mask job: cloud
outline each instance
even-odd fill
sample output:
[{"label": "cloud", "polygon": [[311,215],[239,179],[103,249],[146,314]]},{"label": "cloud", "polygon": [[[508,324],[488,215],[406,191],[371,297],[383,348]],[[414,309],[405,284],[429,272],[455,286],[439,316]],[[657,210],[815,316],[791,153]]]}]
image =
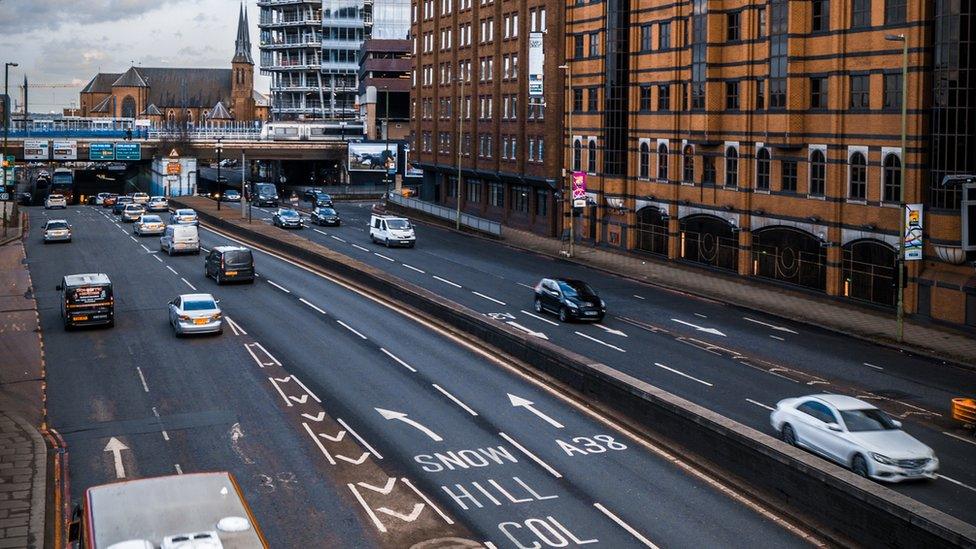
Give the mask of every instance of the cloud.
[{"label": "cloud", "polygon": [[66,6],[66,0],[16,0],[0,2],[0,21],[16,21],[17,25],[8,25],[4,32],[11,34],[20,34],[29,33],[42,29],[57,30],[63,25],[94,24],[118,21],[144,15],[152,11],[163,8],[177,0],[88,0],[81,5]]}]

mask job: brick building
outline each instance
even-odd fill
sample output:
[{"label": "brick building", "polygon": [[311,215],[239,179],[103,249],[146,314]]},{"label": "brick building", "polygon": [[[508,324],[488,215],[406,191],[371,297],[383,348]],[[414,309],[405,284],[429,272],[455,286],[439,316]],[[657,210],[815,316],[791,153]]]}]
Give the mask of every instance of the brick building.
[{"label": "brick building", "polygon": [[[599,244],[803,287],[817,292],[891,307],[895,305],[902,163],[906,161],[905,202],[924,204],[924,259],[909,262],[906,310],[954,324],[976,326],[976,286],[971,253],[963,249],[959,189],[941,185],[945,175],[976,173],[976,7],[969,2],[888,0],[762,0],[688,1],[574,0],[566,4],[565,49],[572,76],[569,106],[573,111],[572,153],[566,156],[567,166],[589,172],[590,204],[578,226],[584,238]],[[902,44],[885,36],[903,34],[908,42],[907,151],[901,148]]]},{"label": "brick building", "polygon": [[[562,72],[558,68],[563,62],[563,11],[546,0],[417,0],[412,4],[413,76],[411,97],[412,149],[419,154],[414,165],[424,170],[423,197],[454,208],[459,198],[465,212],[550,235],[557,235],[560,229],[556,191],[560,190],[563,147],[559,146],[562,134],[564,85]],[[544,32],[545,63],[543,96],[530,98],[527,90],[528,32]],[[457,181],[459,146],[461,173],[460,193]]]},{"label": "brick building", "polygon": [[411,58],[411,41],[404,39],[368,39],[363,42],[359,55],[359,101],[360,114],[365,126],[365,137],[369,140],[380,140],[388,138],[392,140],[404,140],[408,138],[410,129],[409,114],[412,63]]}]

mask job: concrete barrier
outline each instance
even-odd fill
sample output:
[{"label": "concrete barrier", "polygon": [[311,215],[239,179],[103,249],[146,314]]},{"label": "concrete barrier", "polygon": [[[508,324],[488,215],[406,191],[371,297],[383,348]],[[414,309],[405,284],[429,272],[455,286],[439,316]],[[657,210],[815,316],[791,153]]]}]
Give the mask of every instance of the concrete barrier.
[{"label": "concrete barrier", "polygon": [[417,286],[293,234],[263,224],[250,226],[238,219],[208,211],[206,202],[170,199],[172,205],[195,208],[202,222],[219,230],[290,257],[324,269],[380,295],[402,303],[452,327],[454,331],[479,339],[569,386],[587,398],[621,416],[671,446],[675,453],[688,452],[707,468],[722,474],[723,479],[764,501],[765,505],[806,522],[816,534],[840,545],[917,548],[956,547],[976,547],[976,527],[966,523],[773,438],[602,364],[511,328]]}]

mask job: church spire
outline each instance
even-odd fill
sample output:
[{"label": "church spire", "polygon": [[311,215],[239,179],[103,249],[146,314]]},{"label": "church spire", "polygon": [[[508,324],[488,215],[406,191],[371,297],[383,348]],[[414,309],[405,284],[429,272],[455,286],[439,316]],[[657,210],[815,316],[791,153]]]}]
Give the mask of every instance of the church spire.
[{"label": "church spire", "polygon": [[237,34],[235,42],[235,54],[232,63],[244,63],[253,64],[253,60],[251,54],[251,45],[249,35],[249,29],[247,17],[243,2],[242,2],[240,11]]}]

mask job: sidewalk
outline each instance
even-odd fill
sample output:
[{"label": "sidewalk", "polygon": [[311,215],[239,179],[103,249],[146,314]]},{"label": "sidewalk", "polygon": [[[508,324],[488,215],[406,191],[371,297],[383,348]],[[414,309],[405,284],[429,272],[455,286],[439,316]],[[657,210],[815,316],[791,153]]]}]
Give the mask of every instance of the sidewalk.
[{"label": "sidewalk", "polygon": [[637,280],[816,326],[874,342],[923,354],[976,366],[976,337],[935,325],[906,318],[904,328],[904,344],[896,343],[896,321],[894,312],[877,311],[824,296],[817,296],[757,281],[651,258],[644,258],[585,245],[576,245],[573,259],[568,259],[564,253],[566,244],[557,239],[544,237],[505,226],[502,241],[510,246],[563,259]]}]

